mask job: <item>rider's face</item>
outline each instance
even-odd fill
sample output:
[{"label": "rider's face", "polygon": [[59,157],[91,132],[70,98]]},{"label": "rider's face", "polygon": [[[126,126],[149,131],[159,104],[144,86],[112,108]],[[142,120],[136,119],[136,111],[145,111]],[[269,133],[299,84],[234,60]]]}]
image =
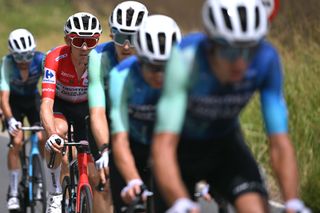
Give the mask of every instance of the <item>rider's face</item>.
[{"label": "rider's face", "polygon": [[164,79],[164,65],[156,65],[149,63],[142,63],[142,74],[145,81],[153,88],[159,89],[162,88]]},{"label": "rider's face", "polygon": [[224,83],[233,83],[241,81],[244,77],[248,68],[248,67],[254,56],[256,48],[255,47],[245,48],[235,48],[235,47],[215,45],[213,50],[210,56],[210,60],[212,61],[214,71],[220,81]]},{"label": "rider's face", "polygon": [[135,48],[132,45],[129,40],[125,40],[120,43],[115,41],[116,37],[115,37],[116,35],[112,33],[111,32],[110,36],[113,40],[115,43],[115,47],[118,61],[121,61],[130,56],[136,54]]},{"label": "rider's face", "polygon": [[80,60],[83,64],[87,64],[88,62],[88,56],[92,48],[87,48],[89,47],[85,44],[80,47],[81,48],[77,47],[76,48],[73,44],[72,46],[71,39],[69,37],[65,37],[65,40],[68,46],[69,45],[71,48],[71,52],[72,58],[73,58],[80,62]]}]

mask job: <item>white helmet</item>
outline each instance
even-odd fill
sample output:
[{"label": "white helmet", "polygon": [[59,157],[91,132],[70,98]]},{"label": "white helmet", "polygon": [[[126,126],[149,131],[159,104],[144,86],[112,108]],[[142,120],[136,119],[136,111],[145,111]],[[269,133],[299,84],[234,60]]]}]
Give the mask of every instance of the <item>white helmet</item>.
[{"label": "white helmet", "polygon": [[137,52],[138,56],[139,56],[151,63],[158,63],[165,62],[169,58],[172,47],[175,42],[180,42],[181,38],[181,33],[179,28],[175,21],[171,18],[167,16],[163,15],[152,15],[147,17],[140,27],[136,34],[134,35],[133,42]]},{"label": "white helmet", "polygon": [[112,12],[112,13],[109,18],[109,24],[112,30],[116,30],[121,33],[129,34],[133,34],[137,31],[139,26],[146,17],[147,17],[148,13],[146,6],[141,3],[134,1],[124,1],[116,6]]},{"label": "white helmet", "polygon": [[20,53],[24,52],[33,51],[36,47],[35,41],[33,36],[28,30],[24,29],[16,29],[10,33],[8,40],[8,47],[11,53]]},{"label": "white helmet", "polygon": [[255,44],[265,37],[267,33],[267,17],[266,12],[261,0],[207,0],[204,5],[202,12],[204,24],[206,29],[208,33],[211,38],[217,40],[221,39],[225,41],[231,45],[251,44]]},{"label": "white helmet", "polygon": [[79,12],[69,17],[65,24],[64,29],[65,35],[69,35],[67,34],[74,33],[78,35],[78,36],[82,36],[86,37],[96,35],[94,34],[99,34],[99,36],[102,32],[102,29],[100,24],[98,18],[91,14],[86,12]]}]

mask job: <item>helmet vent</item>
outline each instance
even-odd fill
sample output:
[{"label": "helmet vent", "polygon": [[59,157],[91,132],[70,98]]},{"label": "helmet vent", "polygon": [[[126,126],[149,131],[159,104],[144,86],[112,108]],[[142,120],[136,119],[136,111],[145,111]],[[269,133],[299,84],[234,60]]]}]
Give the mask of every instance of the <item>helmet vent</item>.
[{"label": "helmet vent", "polygon": [[166,39],[165,33],[159,33],[158,36],[159,45],[160,49],[160,53],[163,54],[165,53],[165,49]]},{"label": "helmet vent", "polygon": [[8,43],[10,47],[10,49],[13,49],[13,47],[10,41],[8,41]]},{"label": "helmet vent", "polygon": [[256,20],[254,21],[256,21],[255,26],[256,30],[259,26],[260,24],[260,12],[257,6],[255,9]]},{"label": "helmet vent", "polygon": [[127,15],[126,20],[126,24],[127,26],[131,26],[133,20],[134,10],[130,7],[131,8],[127,9],[126,13]]},{"label": "helmet vent", "polygon": [[92,24],[91,29],[95,29],[97,26],[97,19],[95,18],[92,19]]},{"label": "helmet vent", "polygon": [[146,33],[146,38],[147,44],[149,51],[153,53],[154,51],[152,43],[152,39],[150,34],[148,33]]},{"label": "helmet vent", "polygon": [[230,18],[228,14],[227,9],[223,8],[222,7],[222,11],[224,19],[226,26],[229,30],[232,30],[232,27]]},{"label": "helmet vent", "polygon": [[213,13],[213,10],[209,8],[208,7],[209,13],[209,18],[213,26],[215,27],[216,25]]},{"label": "helmet vent", "polygon": [[[89,21],[90,17],[86,15],[86,16],[81,17],[82,19],[83,26],[84,30],[88,30],[89,26]],[[81,29],[80,27],[79,29]]]},{"label": "helmet vent", "polygon": [[21,49],[17,41],[15,40],[13,40],[15,45],[17,48],[17,49]]},{"label": "helmet vent", "polygon": [[82,29],[80,27],[80,23],[78,18],[76,17],[74,17],[74,20],[73,20],[75,28],[80,29]]},{"label": "helmet vent", "polygon": [[33,45],[32,44],[31,37],[29,35],[28,38],[29,46]]},{"label": "helmet vent", "polygon": [[177,41],[177,34],[175,32],[172,36],[172,44],[176,43]]},{"label": "helmet vent", "polygon": [[138,15],[137,20],[135,26],[136,26],[140,25],[143,19],[145,12],[141,11],[138,13]]},{"label": "helmet vent", "polygon": [[24,49],[26,49],[27,46],[26,45],[25,39],[22,37],[20,37],[20,40],[22,44]]},{"label": "helmet vent", "polygon": [[120,10],[117,10],[117,22],[120,24],[122,24],[122,10],[118,9]]},{"label": "helmet vent", "polygon": [[246,7],[241,6],[237,8],[240,19],[241,28],[243,32],[246,32],[247,30],[247,12],[245,8]]}]

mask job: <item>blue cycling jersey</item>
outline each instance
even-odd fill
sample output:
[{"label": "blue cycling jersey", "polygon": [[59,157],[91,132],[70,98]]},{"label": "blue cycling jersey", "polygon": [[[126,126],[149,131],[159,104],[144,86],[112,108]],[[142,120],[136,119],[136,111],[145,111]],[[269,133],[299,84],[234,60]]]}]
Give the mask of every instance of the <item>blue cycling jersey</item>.
[{"label": "blue cycling jersey", "polygon": [[39,93],[37,86],[40,78],[42,76],[44,53],[36,51],[32,61],[29,66],[29,75],[26,81],[23,81],[18,67],[11,54],[7,55],[2,58],[1,70],[1,74],[0,91],[8,91],[12,94],[24,96],[31,96],[35,94]]},{"label": "blue cycling jersey", "polygon": [[208,37],[201,33],[196,33],[185,37],[178,46],[174,48],[166,70],[165,85],[163,89],[163,94],[160,100],[157,117],[158,121],[156,127],[156,132],[169,132],[181,134],[181,137],[188,140],[205,140],[224,136],[231,130],[237,127],[239,124],[238,118],[241,111],[247,104],[256,91],[260,92],[262,111],[268,134],[287,133],[287,112],[285,103],[282,92],[282,86],[283,82],[281,64],[277,53],[270,43],[262,41],[243,79],[236,83],[222,84],[216,77],[209,63],[207,55]]},{"label": "blue cycling jersey", "polygon": [[155,120],[155,113],[156,105],[160,96],[160,89],[154,89],[144,80],[141,69],[141,65],[136,56],[131,56],[120,63],[110,72],[110,90],[109,90],[112,107],[110,113],[112,134],[120,132],[128,132],[130,138],[133,141],[144,144],[150,144],[151,142]]}]

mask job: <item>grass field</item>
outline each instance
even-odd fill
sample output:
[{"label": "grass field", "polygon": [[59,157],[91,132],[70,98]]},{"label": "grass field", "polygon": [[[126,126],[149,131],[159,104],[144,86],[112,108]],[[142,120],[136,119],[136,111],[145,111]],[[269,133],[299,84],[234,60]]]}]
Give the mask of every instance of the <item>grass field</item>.
[{"label": "grass field", "polygon": [[[319,26],[318,22],[319,16],[316,8],[320,8],[319,0],[310,0],[306,6],[303,1],[291,0],[290,4],[286,1],[281,1],[283,6],[279,16],[271,27],[271,33],[269,38],[279,51],[283,60],[283,64],[285,75],[285,86],[284,91],[289,113],[289,124],[290,134],[296,150],[299,166],[301,185],[300,189],[303,200],[316,212],[320,212],[320,133],[319,129],[320,123],[320,88],[319,84],[320,78],[320,47]],[[107,2],[100,0],[85,1],[81,0],[9,0],[0,0],[0,12],[1,16],[0,33],[0,52],[1,56],[7,53],[7,38],[10,31],[19,27],[27,28],[35,35],[39,50],[47,52],[50,48],[63,43],[63,25],[69,15],[76,11],[86,10],[97,14],[101,21],[104,31],[102,41],[108,40],[107,15],[115,3],[120,1],[112,0]],[[267,142],[259,108],[259,96],[258,93],[241,116],[244,131],[248,142],[253,152],[267,173],[272,196],[276,199],[281,200],[270,167]],[[159,12],[173,16],[186,32],[194,30],[202,20],[196,21],[200,16],[194,17],[187,14],[193,14],[195,9],[200,9],[201,1],[190,1],[193,5],[185,11],[176,9],[181,7],[180,0],[172,1],[168,0],[156,1],[144,1],[150,7],[152,12]]]}]

